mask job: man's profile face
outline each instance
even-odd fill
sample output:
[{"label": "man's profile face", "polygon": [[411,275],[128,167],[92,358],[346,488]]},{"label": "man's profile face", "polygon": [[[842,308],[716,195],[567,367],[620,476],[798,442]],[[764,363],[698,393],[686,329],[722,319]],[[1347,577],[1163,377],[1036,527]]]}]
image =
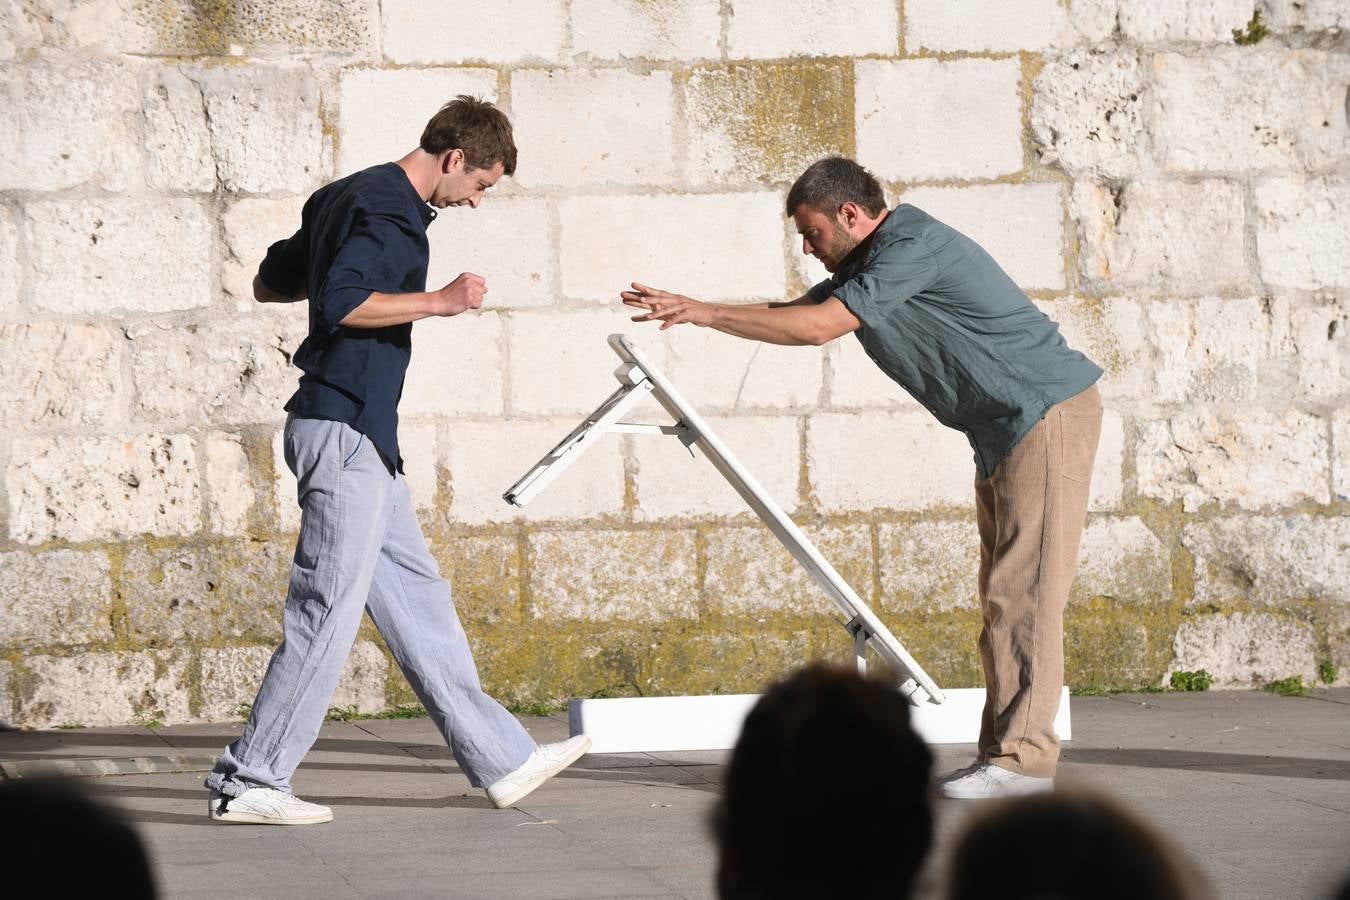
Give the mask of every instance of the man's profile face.
[{"label": "man's profile face", "polygon": [[469,167],[461,151],[455,150],[445,157],[442,163],[441,175],[428,202],[439,209],[449,206],[467,206],[477,208],[487,190],[501,178],[504,172],[504,165],[501,161],[491,167],[479,168]]},{"label": "man's profile face", "polygon": [[794,209],[793,216],[797,229],[803,240],[802,252],[818,258],[829,272],[834,273],[842,261],[857,245],[860,239],[850,234],[845,224],[843,213],[837,212],[832,216],[804,204]]}]

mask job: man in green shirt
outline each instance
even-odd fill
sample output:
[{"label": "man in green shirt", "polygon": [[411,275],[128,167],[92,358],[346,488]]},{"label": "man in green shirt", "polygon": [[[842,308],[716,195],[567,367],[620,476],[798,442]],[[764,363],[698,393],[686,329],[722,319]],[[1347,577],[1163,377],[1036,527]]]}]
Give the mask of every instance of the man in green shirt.
[{"label": "man in green shirt", "polygon": [[626,304],[646,310],[633,321],[661,321],[661,330],[686,322],[743,338],[785,345],[820,345],[854,332],[873,361],[945,425],[965,433],[974,451],[976,508],[981,544],[979,591],[984,622],[979,644],[987,691],[976,762],[943,778],[944,795],[971,799],[1050,790],[1060,752],[1053,727],[1063,679],[1063,613],[1075,569],[1101,421],[1101,404],[1095,384],[1103,371],[1064,342],[1055,323],[1042,314],[990,256],[971,239],[905,203],[889,211],[877,179],[852,160],[830,156],[811,165],[790,190],[785,208],[803,238],[803,251],[820,259],[832,276],[792,302],[737,305],[707,303],[637,283],[620,295]]}]

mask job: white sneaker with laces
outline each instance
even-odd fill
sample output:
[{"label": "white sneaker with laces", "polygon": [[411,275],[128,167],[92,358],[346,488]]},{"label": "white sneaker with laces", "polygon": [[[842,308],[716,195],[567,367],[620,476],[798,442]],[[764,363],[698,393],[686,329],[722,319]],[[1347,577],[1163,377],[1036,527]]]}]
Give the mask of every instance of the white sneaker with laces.
[{"label": "white sneaker with laces", "polygon": [[301,800],[290,793],[269,788],[256,787],[248,789],[238,797],[231,797],[213,790],[208,801],[209,817],[215,821],[240,824],[302,825],[330,822],[334,816],[330,808]]},{"label": "white sneaker with laces", "polygon": [[503,808],[513,805],[586,753],[592,742],[588,736],[579,735],[562,742],[540,745],[522,765],[487,788],[487,796],[496,808]]},{"label": "white sneaker with laces", "polygon": [[1026,795],[1053,791],[1053,779],[1023,775],[988,763],[977,762],[971,766],[955,771],[940,779],[940,790],[943,796],[955,799],[986,799]]}]

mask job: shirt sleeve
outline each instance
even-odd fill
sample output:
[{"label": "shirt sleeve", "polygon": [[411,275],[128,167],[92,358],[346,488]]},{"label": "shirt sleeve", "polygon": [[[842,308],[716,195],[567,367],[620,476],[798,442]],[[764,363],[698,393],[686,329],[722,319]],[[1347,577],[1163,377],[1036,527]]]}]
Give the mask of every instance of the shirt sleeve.
[{"label": "shirt sleeve", "polygon": [[832,292],[866,327],[875,328],[886,320],[886,306],[905,302],[917,293],[931,286],[937,279],[939,268],[934,255],[922,241],[914,238],[904,238],[879,250],[873,260],[858,274],[835,287]]},{"label": "shirt sleeve", "polygon": [[411,224],[401,217],[384,213],[363,211],[356,214],[351,228],[339,247],[314,303],[319,323],[330,333],[335,332],[343,319],[375,293],[402,293],[407,291],[405,280],[420,251],[420,245]]},{"label": "shirt sleeve", "polygon": [[808,290],[807,295],[813,302],[820,303],[827,299],[834,293],[835,283],[834,278],[828,278],[813,286]]},{"label": "shirt sleeve", "polygon": [[266,255],[259,268],[258,274],[264,284],[278,293],[293,297],[306,287],[308,275],[308,236],[303,226],[292,237],[274,243],[269,247]]}]

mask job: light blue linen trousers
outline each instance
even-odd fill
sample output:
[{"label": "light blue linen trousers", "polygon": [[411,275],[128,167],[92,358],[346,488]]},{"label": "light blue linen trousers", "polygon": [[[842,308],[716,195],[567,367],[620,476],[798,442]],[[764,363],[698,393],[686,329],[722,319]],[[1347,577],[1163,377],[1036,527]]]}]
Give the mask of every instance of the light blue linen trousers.
[{"label": "light blue linen trousers", "polygon": [[473,657],[444,580],[426,544],[402,474],[391,475],[369,438],[342,422],[291,417],[283,433],[286,462],[296,476],[302,518],[283,618],[283,641],[272,656],[242,736],[224,750],[205,784],[233,797],[256,785],[290,792],[292,774],[317,737],[365,608],[473,786],[486,787],[523,764],[537,746],[518,721],[481,689]]}]

